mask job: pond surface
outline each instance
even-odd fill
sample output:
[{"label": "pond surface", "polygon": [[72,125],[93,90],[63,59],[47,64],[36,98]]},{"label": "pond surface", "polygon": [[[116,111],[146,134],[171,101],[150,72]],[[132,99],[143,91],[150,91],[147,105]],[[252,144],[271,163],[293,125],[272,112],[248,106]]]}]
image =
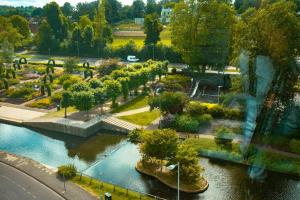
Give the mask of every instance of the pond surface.
[{"label": "pond surface", "polygon": [[[108,182],[139,191],[148,193],[169,199],[176,199],[176,191],[169,188],[152,178],[138,173],[134,167],[140,156],[137,146],[126,141],[126,136],[112,133],[104,132],[92,137],[86,139],[72,136],[68,136],[57,133],[48,133],[0,123],[0,150],[28,157],[39,162],[53,167],[57,167],[61,165],[71,163],[75,164],[78,169],[89,175],[102,180]],[[268,172],[268,175],[264,182],[254,182],[248,178],[247,169],[243,166],[231,163],[211,160],[212,159],[201,158],[201,164],[205,169],[204,176],[208,181],[210,185],[207,191],[203,193],[190,195],[185,194],[181,194],[181,199],[226,200],[296,200],[300,199],[300,181],[277,173]]]}]

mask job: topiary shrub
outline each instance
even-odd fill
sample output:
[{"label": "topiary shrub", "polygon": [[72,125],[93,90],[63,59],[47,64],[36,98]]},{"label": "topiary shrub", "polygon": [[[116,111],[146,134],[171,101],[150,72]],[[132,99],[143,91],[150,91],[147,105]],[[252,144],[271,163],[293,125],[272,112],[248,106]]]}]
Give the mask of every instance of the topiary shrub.
[{"label": "topiary shrub", "polygon": [[76,176],[77,172],[77,170],[75,166],[76,165],[70,164],[66,165],[65,165],[58,167],[58,171],[57,172],[58,176],[62,177],[60,178],[70,179]]},{"label": "topiary shrub", "polygon": [[176,130],[180,131],[185,132],[197,133],[199,129],[199,123],[197,119],[193,118],[189,115],[178,115],[176,118],[176,124],[175,126]]}]

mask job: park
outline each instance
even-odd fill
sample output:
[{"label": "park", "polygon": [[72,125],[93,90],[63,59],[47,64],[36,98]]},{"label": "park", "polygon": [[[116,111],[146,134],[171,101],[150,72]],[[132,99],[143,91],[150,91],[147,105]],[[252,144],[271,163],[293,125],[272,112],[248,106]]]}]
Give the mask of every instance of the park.
[{"label": "park", "polygon": [[[0,6],[0,109],[0,167],[11,174],[11,166],[26,174],[22,179],[29,175],[44,185],[33,182],[36,188],[41,187],[48,196],[55,195],[68,199],[80,199],[77,194],[81,193],[88,199],[148,199],[282,199],[273,189],[281,189],[287,199],[300,198],[298,189],[300,169],[300,14],[300,3],[296,1],[262,1],[257,5],[247,1],[237,0],[233,3],[214,0],[203,3],[191,1],[169,1],[163,2],[135,0],[132,5],[124,6],[116,0],[100,1],[60,5],[54,1],[37,8]],[[44,198],[35,188],[32,195]]]}]

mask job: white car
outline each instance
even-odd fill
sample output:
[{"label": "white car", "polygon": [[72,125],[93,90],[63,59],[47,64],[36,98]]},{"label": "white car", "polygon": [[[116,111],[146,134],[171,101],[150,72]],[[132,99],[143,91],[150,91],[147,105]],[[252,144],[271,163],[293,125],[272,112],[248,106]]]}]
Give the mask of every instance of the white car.
[{"label": "white car", "polygon": [[140,60],[135,57],[137,56],[128,55],[127,57],[127,61],[130,62],[136,62]]}]

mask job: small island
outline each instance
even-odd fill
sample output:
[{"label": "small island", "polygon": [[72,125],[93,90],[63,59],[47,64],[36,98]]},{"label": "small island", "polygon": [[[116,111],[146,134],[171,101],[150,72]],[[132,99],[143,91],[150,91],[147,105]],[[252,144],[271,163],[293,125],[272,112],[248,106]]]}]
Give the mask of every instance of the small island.
[{"label": "small island", "polygon": [[152,131],[136,130],[130,133],[130,139],[140,143],[140,151],[142,154],[142,159],[136,163],[136,170],[139,172],[156,178],[163,183],[173,189],[178,189],[177,181],[178,173],[178,165],[174,168],[170,170],[168,166],[175,163],[179,163],[180,185],[179,191],[190,193],[197,193],[204,192],[208,188],[209,184],[205,178],[200,174],[205,170],[200,165],[197,153],[194,149],[184,144],[180,143],[178,136],[174,130],[168,129],[161,129]]}]

